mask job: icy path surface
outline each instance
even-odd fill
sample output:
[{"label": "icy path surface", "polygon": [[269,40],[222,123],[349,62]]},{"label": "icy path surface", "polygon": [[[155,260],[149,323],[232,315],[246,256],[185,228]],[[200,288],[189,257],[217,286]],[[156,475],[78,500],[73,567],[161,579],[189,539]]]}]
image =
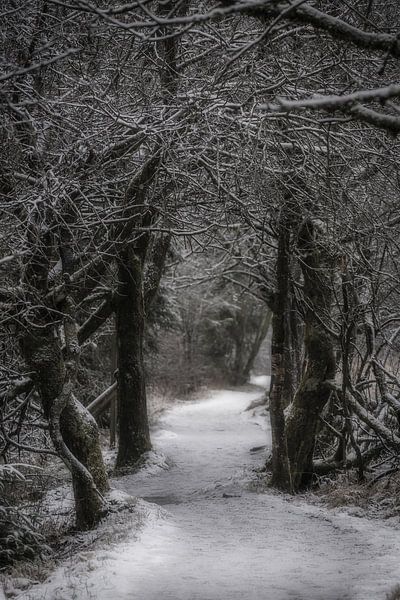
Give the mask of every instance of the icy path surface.
[{"label": "icy path surface", "polygon": [[263,453],[249,451],[270,441],[264,420],[245,410],[249,403],[260,396],[260,389],[251,392],[217,391],[202,401],[177,405],[165,414],[153,438],[155,448],[174,462],[168,471],[157,466],[118,480],[117,484],[121,489],[163,506],[165,515],[147,522],[138,539],[110,546],[107,550],[84,554],[58,569],[50,580],[37,587],[32,598],[48,600],[193,600],[383,600],[387,591],[400,581],[400,532],[380,523],[291,501],[279,494],[251,492],[252,469],[263,463]]}]

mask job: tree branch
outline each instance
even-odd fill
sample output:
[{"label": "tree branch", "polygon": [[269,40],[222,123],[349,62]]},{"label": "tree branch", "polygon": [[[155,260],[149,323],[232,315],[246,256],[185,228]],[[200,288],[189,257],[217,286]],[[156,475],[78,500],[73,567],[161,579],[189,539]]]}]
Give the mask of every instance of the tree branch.
[{"label": "tree branch", "polygon": [[284,14],[287,9],[287,4],[272,4],[267,0],[260,6],[260,2],[256,2],[239,0],[223,0],[223,5],[235,6],[240,12],[250,14],[261,17],[276,17],[282,15],[283,19],[311,25],[315,28],[326,32],[336,39],[347,41],[362,49],[385,52],[394,57],[400,57],[400,37],[387,33],[374,33],[360,29],[350,24],[335,16],[327,14],[308,4],[303,4]]}]

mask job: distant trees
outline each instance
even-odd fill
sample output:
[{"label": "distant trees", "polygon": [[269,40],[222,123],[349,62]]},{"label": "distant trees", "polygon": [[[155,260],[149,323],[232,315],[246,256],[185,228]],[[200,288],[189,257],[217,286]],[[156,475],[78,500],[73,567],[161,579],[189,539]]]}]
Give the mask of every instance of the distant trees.
[{"label": "distant trees", "polygon": [[[184,395],[193,391],[200,386],[221,384],[240,385],[248,381],[256,359],[270,327],[271,312],[267,310],[263,302],[251,294],[248,277],[241,282],[239,277],[225,273],[223,253],[206,249],[198,255],[194,253],[177,260],[175,255],[176,266],[170,268],[166,276],[163,289],[166,319],[159,329],[157,344],[158,360],[150,360],[154,370],[155,382],[159,381],[161,387],[169,386],[173,393]],[[219,264],[210,279],[206,274],[208,269],[212,270]],[[175,252],[180,247],[177,242]]]},{"label": "distant trees", "polygon": [[271,314],[260,301],[257,301],[242,290],[235,289],[235,285],[231,284],[224,288],[222,298],[212,289],[213,299],[209,307],[205,309],[200,330],[199,344],[204,346],[203,353],[207,355],[210,361],[215,360],[222,372],[233,385],[242,385],[248,381],[256,358],[269,328]]}]

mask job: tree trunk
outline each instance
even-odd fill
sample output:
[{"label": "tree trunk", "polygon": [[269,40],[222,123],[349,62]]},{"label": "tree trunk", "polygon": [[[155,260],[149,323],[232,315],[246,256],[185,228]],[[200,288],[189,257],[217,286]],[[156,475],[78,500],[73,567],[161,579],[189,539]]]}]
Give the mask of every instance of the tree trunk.
[{"label": "tree trunk", "polygon": [[61,415],[61,432],[64,440],[69,449],[82,465],[84,465],[92,477],[96,490],[93,490],[93,485],[88,478],[84,476],[80,470],[73,470],[72,475],[75,504],[77,528],[85,530],[93,528],[104,514],[106,508],[102,496],[109,488],[107,475],[101,451],[98,426],[94,418],[74,396],[64,409]]},{"label": "tree trunk", "polygon": [[128,246],[120,252],[118,259],[118,275],[119,281],[116,302],[116,321],[118,368],[118,394],[119,442],[116,469],[122,469],[132,467],[151,446],[147,410],[145,375],[143,360],[143,345],[145,320],[143,296],[143,262],[132,247]]},{"label": "tree trunk", "polygon": [[302,227],[299,233],[298,246],[302,256],[301,264],[304,278],[305,332],[306,367],[300,385],[290,409],[286,424],[287,449],[290,469],[290,491],[295,492],[310,480],[312,473],[312,459],[319,416],[330,396],[331,388],[327,383],[335,376],[335,355],[333,342],[328,332],[332,300],[332,262],[321,242],[317,240],[316,226],[309,220]]},{"label": "tree trunk", "polygon": [[[52,432],[52,439],[57,451],[71,473],[74,492],[77,528],[85,530],[94,527],[104,515],[105,505],[101,495],[108,489],[107,473],[104,465],[100,447],[98,428],[93,418],[83,406],[71,395],[60,413],[60,428],[62,439],[55,440],[57,433]],[[29,331],[24,337],[22,344],[24,356],[33,372],[36,385],[40,393],[45,416],[51,422],[52,411],[63,393],[66,380],[66,371],[58,336],[55,336],[53,327],[49,325],[33,331]],[[65,460],[64,449],[60,447],[64,442],[76,461],[70,456]]]},{"label": "tree trunk", "polygon": [[289,250],[290,230],[287,218],[282,213],[278,226],[278,252],[276,268],[276,282],[277,288],[274,300],[272,323],[271,366],[270,415],[272,439],[272,477],[271,484],[279,488],[287,489],[289,485],[289,475],[286,442],[284,409],[290,400],[287,396],[288,387],[287,383],[288,371],[291,367],[286,360],[288,355],[287,346],[290,340],[288,322],[288,311],[290,306],[289,289],[289,279],[290,263]]},{"label": "tree trunk", "polygon": [[[117,423],[117,394],[113,394],[111,399],[110,410],[110,448],[115,448],[116,443]],[[113,331],[111,341],[111,385],[114,385],[118,367],[117,356],[117,338],[115,329],[116,327],[114,317],[113,322]]]},{"label": "tree trunk", "polygon": [[[72,392],[75,379],[79,348],[73,302],[68,293],[70,284],[66,285],[66,296],[56,316],[47,306],[45,301],[48,285],[48,278],[53,250],[53,239],[48,227],[43,227],[40,212],[32,222],[27,234],[27,241],[30,252],[25,256],[25,267],[22,278],[27,298],[31,298],[32,306],[37,306],[29,312],[29,317],[21,328],[21,349],[25,359],[33,373],[33,378],[40,394],[45,416],[49,422],[51,438],[57,452],[71,473],[75,499],[77,528],[89,529],[98,523],[106,507],[102,494],[108,487],[106,470],[102,458],[97,427],[95,422],[89,414],[75,399]],[[61,229],[59,237],[60,245],[60,256],[67,284],[73,267],[73,256],[70,232]],[[59,331],[59,313],[63,313],[63,327],[65,342],[65,349],[62,353]],[[43,302],[38,306],[38,297]]]}]

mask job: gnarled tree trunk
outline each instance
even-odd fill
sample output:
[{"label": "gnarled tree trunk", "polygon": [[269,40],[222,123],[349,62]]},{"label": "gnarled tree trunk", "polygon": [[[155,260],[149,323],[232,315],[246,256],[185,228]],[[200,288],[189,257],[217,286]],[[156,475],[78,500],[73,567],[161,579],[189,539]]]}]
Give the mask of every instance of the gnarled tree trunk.
[{"label": "gnarled tree trunk", "polygon": [[[23,354],[34,375],[35,384],[40,393],[45,416],[49,420],[52,440],[57,451],[71,473],[74,492],[76,515],[76,524],[79,529],[89,529],[96,525],[104,514],[105,504],[102,495],[108,488],[107,476],[101,452],[97,424],[88,412],[74,397],[70,392],[66,393],[67,374],[58,337],[55,335],[54,328],[50,325],[33,329],[25,334],[22,342]],[[59,425],[54,422],[54,408],[64,393],[66,397],[59,416]]]},{"label": "gnarled tree trunk", "polygon": [[336,365],[334,344],[329,331],[333,290],[332,285],[332,269],[333,263],[328,251],[319,237],[317,226],[310,219],[299,229],[298,246],[301,253],[301,264],[304,280],[305,324],[305,335],[306,365],[300,385],[289,411],[286,423],[286,434],[290,481],[290,491],[295,492],[310,480],[312,473],[312,459],[319,416],[331,394],[331,388],[328,382],[334,378]]},{"label": "gnarled tree trunk", "polygon": [[[25,268],[21,279],[28,303],[34,308],[25,312],[25,321],[21,327],[21,351],[31,371],[34,382],[40,394],[45,416],[49,423],[51,438],[57,452],[71,473],[75,500],[77,528],[88,529],[97,524],[104,513],[106,505],[102,495],[108,488],[107,476],[101,453],[97,426],[88,411],[72,396],[79,352],[73,300],[69,295],[69,285],[73,264],[72,242],[68,231],[61,230],[59,235],[60,253],[65,280],[66,295],[55,313],[48,304],[47,292],[51,261],[54,249],[54,239],[41,214],[33,214],[27,236],[28,252],[25,256]],[[59,313],[63,313],[62,325],[64,334],[65,348],[61,348]]]},{"label": "gnarled tree trunk", "polygon": [[75,469],[73,473],[73,485],[77,526],[81,529],[89,529],[95,526],[103,515],[106,509],[106,504],[102,496],[109,488],[107,474],[103,460],[100,444],[99,430],[95,419],[73,395],[62,412],[60,422],[62,436],[68,448],[77,459],[87,470],[91,476],[92,481],[79,469]]}]

